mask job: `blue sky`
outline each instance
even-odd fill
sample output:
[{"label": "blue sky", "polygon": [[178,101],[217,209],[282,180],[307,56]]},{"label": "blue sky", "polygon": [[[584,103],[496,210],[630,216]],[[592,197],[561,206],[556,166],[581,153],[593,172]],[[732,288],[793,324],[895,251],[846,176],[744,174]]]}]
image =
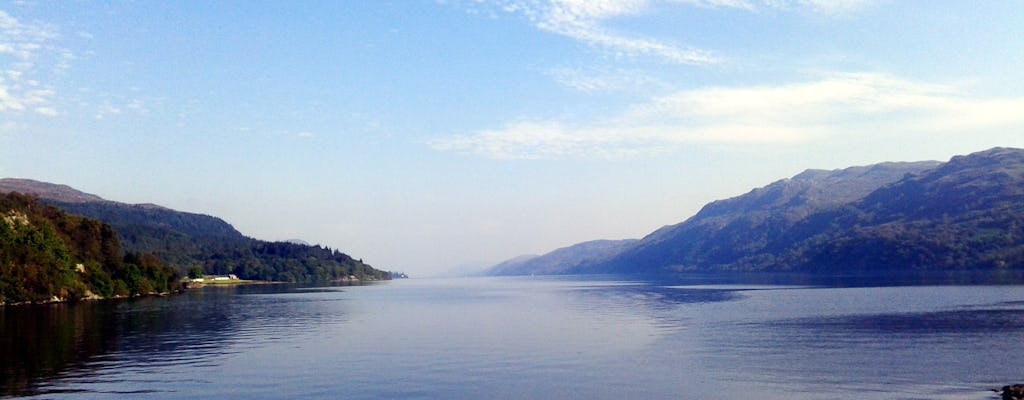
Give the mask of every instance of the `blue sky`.
[{"label": "blue sky", "polygon": [[738,195],[809,168],[831,169],[887,161],[939,160],[996,146],[1024,147],[1024,1],[746,0],[485,0],[326,2],[124,2],[0,1],[0,175],[61,183],[117,201],[149,203],[222,217],[247,235],[268,240],[301,239],[338,248],[377,267],[428,276],[461,266],[483,265],[593,239],[635,238],[690,217],[709,201]]}]

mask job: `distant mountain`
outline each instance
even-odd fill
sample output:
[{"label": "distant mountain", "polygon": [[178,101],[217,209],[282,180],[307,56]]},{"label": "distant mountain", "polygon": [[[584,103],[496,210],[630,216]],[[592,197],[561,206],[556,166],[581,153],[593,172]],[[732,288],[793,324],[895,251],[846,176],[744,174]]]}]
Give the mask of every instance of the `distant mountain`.
[{"label": "distant mountain", "polygon": [[558,249],[540,256],[531,255],[519,256],[496,265],[488,269],[484,274],[491,275],[525,275],[564,274],[586,265],[603,262],[631,247],[636,243],[637,239],[629,239],[625,240],[598,240],[586,242]]},{"label": "distant mountain", "polygon": [[773,271],[840,272],[1024,268],[1024,149],[998,148],[953,158],[948,162],[887,163],[830,171],[810,170],[734,198],[712,202],[687,221],[659,229],[617,253],[550,273],[650,273],[680,271]]},{"label": "distant mountain", "polygon": [[524,254],[504,261],[488,268],[482,273],[485,275],[494,275],[498,276],[505,275],[527,275],[533,273],[531,272],[521,271],[522,266],[531,260],[540,257],[540,255],[532,254]]},{"label": "distant mountain", "polygon": [[361,279],[387,279],[387,273],[375,269],[336,250],[306,244],[262,241],[246,237],[222,219],[206,215],[182,212],[151,204],[127,204],[103,199],[97,196],[81,192],[67,186],[22,179],[0,179],[0,193],[17,192],[35,195],[44,202],[71,213],[101,220],[111,225],[117,232],[126,251],[144,254],[152,253],[184,274],[191,266],[201,266],[206,273],[215,274],[233,273],[244,279],[294,281],[301,282],[339,279],[354,275]]}]

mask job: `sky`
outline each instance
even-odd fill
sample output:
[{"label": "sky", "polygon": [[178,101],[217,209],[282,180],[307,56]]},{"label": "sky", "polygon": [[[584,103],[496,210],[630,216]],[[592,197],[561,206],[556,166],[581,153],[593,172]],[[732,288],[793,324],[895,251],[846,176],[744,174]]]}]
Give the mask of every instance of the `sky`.
[{"label": "sky", "polygon": [[685,221],[709,201],[736,196],[810,168],[831,169],[889,161],[941,160],[994,147],[1024,147],[1024,1],[748,0],[624,0],[222,1],[21,1],[0,1],[0,176],[61,183],[114,201],[148,203],[221,217],[247,236],[268,240],[300,239],[341,250],[376,267],[421,277],[486,266],[523,254],[539,254],[587,240],[639,238],[660,227]]}]

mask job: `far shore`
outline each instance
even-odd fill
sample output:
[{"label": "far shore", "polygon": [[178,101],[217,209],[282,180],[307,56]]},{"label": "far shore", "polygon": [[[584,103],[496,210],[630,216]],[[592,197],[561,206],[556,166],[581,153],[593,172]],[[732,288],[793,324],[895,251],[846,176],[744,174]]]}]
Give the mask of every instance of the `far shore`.
[{"label": "far shore", "polygon": [[193,280],[184,282],[184,284],[187,289],[200,288],[206,286],[222,286],[245,285],[254,285],[277,284],[284,284],[289,282],[275,281],[245,280],[238,279],[234,279],[230,280],[211,280],[197,281]]}]

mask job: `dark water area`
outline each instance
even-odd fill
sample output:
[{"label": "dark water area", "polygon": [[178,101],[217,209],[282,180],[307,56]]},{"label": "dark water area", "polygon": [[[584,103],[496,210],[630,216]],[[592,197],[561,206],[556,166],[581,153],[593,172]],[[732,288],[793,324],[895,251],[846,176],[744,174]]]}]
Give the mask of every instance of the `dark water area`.
[{"label": "dark water area", "polygon": [[209,398],[366,398],[694,399],[932,399],[995,398],[988,389],[1024,380],[1024,369],[1015,358],[1024,342],[1024,283],[1019,275],[987,273],[898,277],[819,277],[781,274],[727,275],[544,277],[401,280],[377,285],[346,287],[248,286],[203,288],[179,296],[0,309],[0,397],[63,399],[119,398],[160,399]]}]

